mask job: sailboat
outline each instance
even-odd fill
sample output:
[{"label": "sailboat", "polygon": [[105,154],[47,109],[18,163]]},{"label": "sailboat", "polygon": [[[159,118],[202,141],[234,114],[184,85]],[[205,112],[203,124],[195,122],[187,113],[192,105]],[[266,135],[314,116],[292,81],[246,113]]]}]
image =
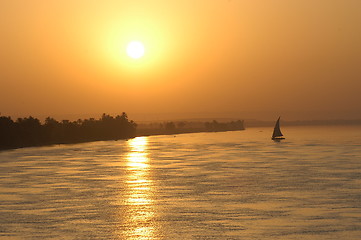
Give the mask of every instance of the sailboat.
[{"label": "sailboat", "polygon": [[276,122],[273,133],[272,138],[272,140],[277,141],[279,141],[284,139],[286,138],[282,137],[283,135],[280,129],[280,116]]}]

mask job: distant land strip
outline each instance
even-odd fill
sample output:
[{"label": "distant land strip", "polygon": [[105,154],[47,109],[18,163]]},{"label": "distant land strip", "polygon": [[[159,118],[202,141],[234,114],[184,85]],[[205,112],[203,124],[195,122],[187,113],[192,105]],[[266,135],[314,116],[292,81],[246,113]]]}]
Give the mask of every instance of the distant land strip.
[{"label": "distant land strip", "polygon": [[140,124],[139,126],[133,120],[129,120],[127,115],[124,111],[122,114],[114,117],[105,113],[98,119],[91,118],[87,119],[79,119],[75,121],[64,120],[58,121],[48,116],[42,124],[39,119],[33,117],[19,118],[15,121],[10,117],[0,116],[0,150],[28,147],[86,142],[97,141],[127,139],[140,136],[187,133],[204,132],[212,132],[227,131],[244,130],[244,121],[240,120],[227,122],[219,122],[215,120],[208,122],[188,122],[184,121],[174,122],[171,121],[160,123]]},{"label": "distant land strip", "polygon": [[[340,125],[361,125],[361,119],[350,119],[352,120],[346,119],[331,119],[329,120],[301,120],[291,121],[283,120],[281,124],[284,126],[321,126]],[[248,127],[269,127],[274,126],[275,122],[276,121],[268,121],[256,120],[253,119],[249,120],[245,120],[245,126]]]},{"label": "distant land strip", "polygon": [[236,120],[225,122],[215,120],[210,121],[171,121],[159,122],[145,123],[141,123],[137,125],[137,136],[162,135],[177,134],[186,133],[209,132],[237,131],[241,130],[245,130],[244,124],[244,120]]}]

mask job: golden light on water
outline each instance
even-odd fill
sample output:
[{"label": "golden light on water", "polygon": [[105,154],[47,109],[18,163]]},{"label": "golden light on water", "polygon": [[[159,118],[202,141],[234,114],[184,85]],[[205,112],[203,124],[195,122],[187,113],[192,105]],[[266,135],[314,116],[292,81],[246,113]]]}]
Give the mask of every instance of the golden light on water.
[{"label": "golden light on water", "polygon": [[127,158],[128,160],[127,165],[129,170],[133,170],[137,174],[144,174],[144,171],[140,171],[142,170],[146,170],[149,166],[148,161],[149,163],[147,148],[147,138],[145,137],[137,137],[139,138],[132,139],[128,141],[130,149],[130,151]]},{"label": "golden light on water", "polygon": [[148,146],[148,137],[138,137],[128,141],[129,153],[127,156],[127,169],[129,173],[126,180],[127,188],[127,196],[126,203],[128,207],[125,218],[125,224],[127,227],[125,230],[126,239],[151,239],[155,236],[155,231],[153,223],[154,213],[153,196],[154,188],[152,180],[150,178],[150,168],[147,145]]}]

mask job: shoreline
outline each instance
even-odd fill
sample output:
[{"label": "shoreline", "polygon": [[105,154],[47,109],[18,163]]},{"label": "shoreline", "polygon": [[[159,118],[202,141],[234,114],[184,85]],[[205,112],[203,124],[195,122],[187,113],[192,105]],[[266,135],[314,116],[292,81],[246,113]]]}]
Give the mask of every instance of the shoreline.
[{"label": "shoreline", "polygon": [[34,145],[5,148],[0,148],[0,152],[19,149],[27,148],[40,147],[47,147],[61,145],[65,145],[78,144],[95,142],[102,141],[117,141],[122,140],[126,141],[130,139],[133,139],[137,137],[146,137],[153,136],[172,135],[187,134],[196,133],[207,133],[237,131],[243,131],[246,129],[225,130],[208,131],[206,130],[197,129],[197,130],[180,131],[170,132],[160,131],[149,133],[141,133],[137,134],[134,136],[125,138],[111,139],[102,139],[86,141],[65,142],[61,143],[54,143]]}]

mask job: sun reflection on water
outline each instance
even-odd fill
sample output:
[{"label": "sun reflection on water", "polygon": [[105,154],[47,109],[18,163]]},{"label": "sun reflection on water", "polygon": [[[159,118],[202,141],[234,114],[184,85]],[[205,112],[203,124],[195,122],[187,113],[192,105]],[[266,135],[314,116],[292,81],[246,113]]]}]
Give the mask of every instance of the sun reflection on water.
[{"label": "sun reflection on water", "polygon": [[127,200],[126,198],[127,209],[125,219],[125,227],[126,225],[125,234],[128,239],[155,239],[155,230],[153,222],[154,214],[153,194],[154,188],[152,180],[150,178],[150,167],[148,153],[148,137],[138,137],[128,141],[129,151],[126,159],[127,161],[126,165],[129,173],[126,180],[127,192]]}]

